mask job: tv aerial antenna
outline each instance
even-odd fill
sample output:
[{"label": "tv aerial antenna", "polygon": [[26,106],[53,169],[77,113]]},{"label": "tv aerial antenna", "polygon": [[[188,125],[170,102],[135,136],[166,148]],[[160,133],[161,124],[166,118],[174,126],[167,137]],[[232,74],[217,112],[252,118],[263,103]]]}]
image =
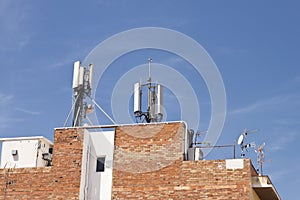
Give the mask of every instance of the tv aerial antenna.
[{"label": "tv aerial antenna", "polygon": [[241,157],[245,157],[245,150],[248,151],[247,149],[250,148],[255,148],[256,146],[255,142],[246,143],[245,140],[245,139],[248,135],[248,134],[257,132],[258,130],[259,129],[254,129],[250,130],[244,129],[244,130],[240,135],[238,139],[237,143],[241,148]]},{"label": "tv aerial antenna", "polygon": [[195,146],[200,145],[212,146],[211,145],[211,143],[209,142],[198,142],[198,138],[202,135],[207,133],[209,131],[207,130],[203,131],[199,131],[196,133],[195,134],[195,138],[194,142]]},{"label": "tv aerial antenna", "polygon": [[[163,86],[159,84],[155,83],[152,83],[151,76],[151,68],[152,60],[150,57],[148,60],[148,74],[149,74],[147,83],[144,83],[138,82],[134,84],[134,115],[136,119],[137,123],[138,121],[142,122],[146,121],[148,123],[154,122],[158,122],[162,121],[163,115]],[[148,102],[147,111],[142,111],[142,89],[143,87],[147,87],[148,91]]]},{"label": "tv aerial antenna", "polygon": [[260,176],[263,175],[263,167],[264,157],[264,153],[263,148],[264,148],[266,144],[264,143],[260,145],[255,151],[257,154],[257,160],[259,168],[256,170],[258,171]]}]

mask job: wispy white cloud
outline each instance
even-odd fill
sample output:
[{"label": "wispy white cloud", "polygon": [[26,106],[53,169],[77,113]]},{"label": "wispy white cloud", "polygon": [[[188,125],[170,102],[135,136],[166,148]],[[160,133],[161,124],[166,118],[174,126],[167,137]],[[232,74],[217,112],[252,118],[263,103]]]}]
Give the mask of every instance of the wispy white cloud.
[{"label": "wispy white cloud", "polygon": [[26,32],[24,24],[29,14],[29,4],[22,1],[1,0],[0,5],[0,50],[6,50],[4,51],[11,50],[20,49],[26,46],[29,42],[31,37],[29,33]]},{"label": "wispy white cloud", "polygon": [[272,174],[269,175],[271,178],[273,182],[277,182],[281,180],[286,178],[287,175],[293,173],[290,169],[286,169],[284,170],[276,171],[274,172],[273,170]]},{"label": "wispy white cloud", "polygon": [[0,106],[5,106],[13,100],[14,96],[15,95],[9,94],[4,94],[0,93]]},{"label": "wispy white cloud", "polygon": [[41,112],[31,111],[31,110],[15,107],[15,95],[11,94],[1,93],[0,91],[0,111],[1,109],[0,116],[0,129],[3,130],[11,126],[17,122],[21,122],[25,120],[24,118],[20,117],[19,118],[16,112],[15,114],[16,111],[25,113],[29,115],[33,115],[37,116],[41,114]]},{"label": "wispy white cloud", "polygon": [[281,120],[277,120],[276,123],[280,125],[288,126],[295,125],[300,125],[300,121],[295,119],[279,119]]},{"label": "wispy white cloud", "polygon": [[299,134],[298,134],[295,132],[292,132],[285,134],[282,136],[273,141],[268,145],[268,149],[269,151],[273,152],[285,149],[289,144],[295,141]]},{"label": "wispy white cloud", "polygon": [[58,68],[67,66],[70,67],[70,60],[62,60],[64,61],[59,61],[55,63],[49,65],[50,68]]},{"label": "wispy white cloud", "polygon": [[71,54],[73,55],[64,55],[64,57],[56,60],[56,61],[48,63],[46,66],[47,67],[51,69],[56,69],[64,67],[68,68],[72,68],[73,66],[73,64],[76,60],[77,62],[76,58],[81,57],[83,56],[79,53],[75,52],[73,53]]},{"label": "wispy white cloud", "polygon": [[16,122],[20,122],[24,121],[24,119],[13,117],[6,115],[8,116],[4,116],[2,113],[0,116],[0,128],[2,132],[3,130],[4,129],[12,125],[18,123]]},{"label": "wispy white cloud", "polygon": [[1,109],[0,116],[0,129],[3,129],[9,126],[10,123],[13,122],[13,118],[10,117],[11,113],[9,111],[10,106],[13,102],[14,100],[14,96],[13,94],[9,94],[1,93],[0,91],[0,111]]},{"label": "wispy white cloud", "polygon": [[229,111],[228,114],[244,114],[257,111],[260,110],[269,109],[267,108],[272,108],[281,104],[285,103],[292,98],[290,97],[292,96],[284,96],[280,95],[282,96],[277,96],[260,100],[246,106]]},{"label": "wispy white cloud", "polygon": [[40,115],[41,113],[42,112],[38,112],[25,109],[21,108],[15,108],[16,111],[18,111],[31,115]]},{"label": "wispy white cloud", "polygon": [[241,108],[238,108],[229,112],[229,114],[242,114],[251,112],[255,110],[262,105],[261,104],[260,102],[256,102],[256,103],[251,104]]}]

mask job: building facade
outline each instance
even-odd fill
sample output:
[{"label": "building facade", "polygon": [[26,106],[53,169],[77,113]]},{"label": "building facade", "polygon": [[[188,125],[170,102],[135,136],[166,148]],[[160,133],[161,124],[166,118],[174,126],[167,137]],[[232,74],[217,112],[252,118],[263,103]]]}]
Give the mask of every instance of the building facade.
[{"label": "building facade", "polygon": [[267,176],[258,176],[249,159],[209,160],[187,160],[187,155],[189,144],[187,127],[184,122],[170,122],[168,123],[142,124],[94,127],[66,128],[55,129],[52,166],[28,168],[0,168],[0,199],[96,199],[232,199],[281,199]]}]

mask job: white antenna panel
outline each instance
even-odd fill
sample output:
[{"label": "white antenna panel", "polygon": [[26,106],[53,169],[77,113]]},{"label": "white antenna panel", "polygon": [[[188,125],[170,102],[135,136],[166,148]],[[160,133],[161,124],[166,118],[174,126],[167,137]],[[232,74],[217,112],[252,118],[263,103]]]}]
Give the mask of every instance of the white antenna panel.
[{"label": "white antenna panel", "polygon": [[238,139],[238,145],[242,145],[244,140],[244,136],[245,135],[241,134]]},{"label": "white antenna panel", "polygon": [[157,114],[158,114],[162,115],[163,113],[163,86],[159,84],[157,86]]},{"label": "white antenna panel", "polygon": [[141,85],[138,81],[138,83],[135,83],[134,86],[134,113],[140,113],[141,111]]},{"label": "white antenna panel", "polygon": [[84,79],[84,67],[80,67],[79,70],[79,83],[78,81],[79,86],[83,85]]},{"label": "white antenna panel", "polygon": [[78,87],[79,79],[79,75],[80,61],[76,61],[75,63],[74,61],[74,65],[73,78],[73,89]]},{"label": "white antenna panel", "polygon": [[90,64],[89,67],[89,85],[91,89],[92,87],[92,82],[93,78],[92,80],[93,74],[93,64]]}]

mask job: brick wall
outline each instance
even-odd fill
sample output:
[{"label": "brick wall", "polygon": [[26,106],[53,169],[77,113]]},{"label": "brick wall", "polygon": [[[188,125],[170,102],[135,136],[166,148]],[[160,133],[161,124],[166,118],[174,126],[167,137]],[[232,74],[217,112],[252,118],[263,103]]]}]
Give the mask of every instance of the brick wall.
[{"label": "brick wall", "polygon": [[81,134],[82,130],[75,129],[65,130],[56,130],[54,137],[54,144],[53,167],[27,168],[12,169],[8,175],[8,169],[0,169],[0,200],[5,199],[5,194],[7,200],[9,199],[13,200],[22,199],[79,199],[81,169],[82,147],[83,135]]},{"label": "brick wall", "polygon": [[176,160],[183,160],[183,154],[184,128],[184,124],[178,123],[173,123],[171,124],[160,124],[125,126],[117,127],[115,136],[114,169],[118,169],[129,172],[143,172],[156,170],[171,164]]},{"label": "brick wall", "polygon": [[250,160],[244,160],[244,169],[226,169],[226,160],[204,161],[183,161],[183,154],[184,135],[185,127],[183,123],[171,123],[169,124],[150,125],[144,126],[135,126],[117,127],[115,137],[115,144],[113,178],[113,199],[239,199],[250,199],[250,188],[251,166]]},{"label": "brick wall", "polygon": [[[250,180],[252,167],[250,160],[244,160],[244,169],[226,169],[226,160],[206,161],[184,161],[183,157],[185,138],[185,132],[186,128],[184,123],[170,123],[166,124],[153,124],[143,125],[121,126],[116,128],[113,170],[113,190],[112,195],[113,199],[250,199]],[[0,200],[4,199],[6,189],[6,199],[16,200],[17,199],[79,199],[83,141],[82,129],[62,129],[55,131],[53,165],[52,167],[34,168],[14,169],[8,174],[8,170],[0,170]]]}]

